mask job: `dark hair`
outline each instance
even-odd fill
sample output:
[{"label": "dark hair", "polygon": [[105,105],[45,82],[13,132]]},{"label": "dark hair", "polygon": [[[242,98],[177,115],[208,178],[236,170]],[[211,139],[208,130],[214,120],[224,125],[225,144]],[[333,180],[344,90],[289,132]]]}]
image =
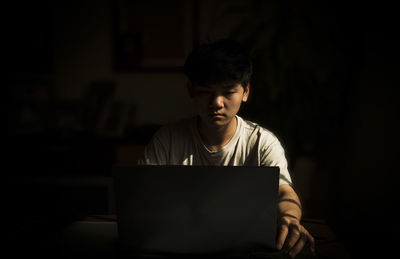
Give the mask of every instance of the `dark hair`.
[{"label": "dark hair", "polygon": [[252,70],[252,65],[249,53],[245,47],[239,43],[235,41],[227,39],[223,39],[210,43],[205,43],[196,47],[187,58],[184,67],[184,72],[191,82],[201,85],[224,84],[240,83],[244,88],[250,81]]}]

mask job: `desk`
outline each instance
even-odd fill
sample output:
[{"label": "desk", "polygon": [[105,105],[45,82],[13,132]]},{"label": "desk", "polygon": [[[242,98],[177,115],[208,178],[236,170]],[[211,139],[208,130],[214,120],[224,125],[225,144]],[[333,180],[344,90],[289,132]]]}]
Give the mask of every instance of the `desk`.
[{"label": "desk", "polygon": [[[35,240],[31,240],[31,245],[27,245],[23,243],[22,247],[15,246],[13,254],[16,258],[22,255],[37,255],[41,257],[64,258],[120,258],[117,254],[117,243],[118,237],[117,224],[113,215],[95,215],[85,218],[79,221],[75,221],[57,230],[50,231],[47,235],[42,235]],[[304,224],[316,239],[316,248],[319,255],[319,259],[343,259],[350,258],[343,246],[335,240],[334,234],[324,221],[318,220],[305,220]]]},{"label": "desk", "polygon": [[117,222],[85,221],[78,221],[73,223],[62,232],[60,240],[63,245],[60,247],[61,254],[67,258],[87,257],[100,258],[116,258],[117,243],[118,237],[117,226]]}]

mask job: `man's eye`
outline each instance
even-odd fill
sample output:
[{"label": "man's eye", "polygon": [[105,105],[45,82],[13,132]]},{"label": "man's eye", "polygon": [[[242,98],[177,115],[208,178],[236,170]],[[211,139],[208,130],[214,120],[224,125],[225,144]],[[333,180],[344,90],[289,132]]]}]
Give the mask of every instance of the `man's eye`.
[{"label": "man's eye", "polygon": [[235,93],[234,91],[228,91],[223,94],[227,95],[231,95]]}]

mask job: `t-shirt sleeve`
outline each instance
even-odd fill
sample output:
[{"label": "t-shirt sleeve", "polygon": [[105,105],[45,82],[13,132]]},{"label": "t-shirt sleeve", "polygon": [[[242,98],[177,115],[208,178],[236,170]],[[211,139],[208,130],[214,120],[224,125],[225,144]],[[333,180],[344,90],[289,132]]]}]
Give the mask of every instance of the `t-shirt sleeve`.
[{"label": "t-shirt sleeve", "polygon": [[262,148],[260,154],[260,164],[263,166],[278,166],[280,169],[279,185],[288,184],[292,185],[292,181],[288,169],[288,165],[287,160],[285,155],[285,151],[278,139],[273,135],[269,142],[264,144]]},{"label": "t-shirt sleeve", "polygon": [[137,164],[140,165],[163,165],[167,164],[168,159],[168,146],[167,148],[168,142],[167,143],[166,138],[168,135],[168,131],[165,127],[158,130],[151,139],[149,143],[147,144],[141,157],[138,159]]}]

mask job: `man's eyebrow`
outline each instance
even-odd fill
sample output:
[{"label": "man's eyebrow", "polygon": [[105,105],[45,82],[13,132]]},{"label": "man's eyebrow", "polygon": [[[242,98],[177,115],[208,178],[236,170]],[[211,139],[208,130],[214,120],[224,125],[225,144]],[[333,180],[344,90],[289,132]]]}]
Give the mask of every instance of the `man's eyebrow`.
[{"label": "man's eyebrow", "polygon": [[237,84],[231,83],[233,84],[227,84],[222,86],[222,88],[227,89],[225,90],[229,90],[235,88],[236,88]]}]

